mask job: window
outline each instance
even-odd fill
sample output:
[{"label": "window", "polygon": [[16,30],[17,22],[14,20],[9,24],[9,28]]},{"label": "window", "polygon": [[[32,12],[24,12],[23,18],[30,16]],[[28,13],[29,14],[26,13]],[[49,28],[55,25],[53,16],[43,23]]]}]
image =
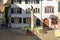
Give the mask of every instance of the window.
[{"label": "window", "polygon": [[21,4],[21,0],[11,0],[11,4],[12,4],[16,3]]},{"label": "window", "polygon": [[11,4],[13,4],[14,0],[11,0]]},{"label": "window", "polygon": [[13,8],[11,8],[11,13],[15,13],[13,11]]},{"label": "window", "polygon": [[31,23],[31,18],[23,18],[23,23]]},{"label": "window", "polygon": [[45,13],[54,13],[54,7],[52,6],[49,6],[45,7]]},{"label": "window", "polygon": [[11,23],[14,23],[14,18],[11,18]]},{"label": "window", "polygon": [[58,22],[58,18],[51,18],[51,24],[57,24]]},{"label": "window", "polygon": [[17,17],[14,18],[14,23],[19,23],[19,18]]},{"label": "window", "polygon": [[40,9],[39,11],[39,8],[36,8],[32,11],[35,13],[39,13]]},{"label": "window", "polygon": [[60,0],[58,3],[58,12],[60,12]]},{"label": "window", "polygon": [[17,1],[20,3],[18,4],[21,4],[21,0]]},{"label": "window", "polygon": [[16,17],[15,18],[11,18],[11,23],[22,23],[22,18]]},{"label": "window", "polygon": [[35,4],[39,4],[39,0],[25,0],[25,4],[32,4],[30,3]]},{"label": "window", "polygon": [[26,23],[26,18],[23,18],[23,23]]},{"label": "window", "polygon": [[20,14],[22,13],[22,9],[20,8],[11,8],[11,13]]},{"label": "window", "polygon": [[36,3],[39,4],[39,0],[36,0]]},{"label": "window", "polygon": [[22,23],[22,18],[19,18],[19,23]]},{"label": "window", "polygon": [[26,8],[26,13],[29,14],[31,13],[31,9],[29,7],[27,10]]},{"label": "window", "polygon": [[[34,8],[33,11],[33,13],[39,13],[40,12],[39,8]],[[31,9],[29,7],[27,10],[26,8],[26,13],[29,14],[31,13]]]}]

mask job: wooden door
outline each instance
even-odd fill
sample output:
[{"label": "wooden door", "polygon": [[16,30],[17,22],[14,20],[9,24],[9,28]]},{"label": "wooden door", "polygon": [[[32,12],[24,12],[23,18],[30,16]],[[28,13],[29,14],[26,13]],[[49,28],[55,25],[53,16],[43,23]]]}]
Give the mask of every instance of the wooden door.
[{"label": "wooden door", "polygon": [[49,27],[49,21],[46,17],[43,21],[43,27]]}]

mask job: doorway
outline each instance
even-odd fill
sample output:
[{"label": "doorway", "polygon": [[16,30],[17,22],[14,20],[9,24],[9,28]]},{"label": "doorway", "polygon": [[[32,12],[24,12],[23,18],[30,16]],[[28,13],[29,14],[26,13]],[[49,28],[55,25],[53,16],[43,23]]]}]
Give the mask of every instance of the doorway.
[{"label": "doorway", "polygon": [[43,21],[43,27],[49,27],[49,21],[46,17]]},{"label": "doorway", "polygon": [[37,19],[36,22],[36,26],[40,26],[40,19]]}]

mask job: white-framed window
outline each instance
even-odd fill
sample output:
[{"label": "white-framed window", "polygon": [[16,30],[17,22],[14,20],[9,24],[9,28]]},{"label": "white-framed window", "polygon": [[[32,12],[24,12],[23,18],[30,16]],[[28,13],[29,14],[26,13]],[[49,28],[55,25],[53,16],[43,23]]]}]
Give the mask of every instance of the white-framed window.
[{"label": "white-framed window", "polygon": [[39,13],[40,11],[40,9],[38,8],[34,8],[33,12],[35,13]]},{"label": "white-framed window", "polygon": [[31,9],[29,8],[26,9],[26,14],[31,14]]},{"label": "white-framed window", "polygon": [[52,6],[46,6],[45,9],[45,13],[54,13],[54,7]]},{"label": "white-framed window", "polygon": [[58,24],[58,18],[51,18],[51,24]]},{"label": "white-framed window", "polygon": [[22,8],[11,8],[11,13],[14,14],[21,14],[22,12]]},{"label": "white-framed window", "polygon": [[23,23],[29,23],[27,24],[31,23],[31,18],[27,17],[25,18],[23,18]]},{"label": "white-framed window", "polygon": [[11,0],[11,4],[12,4],[16,3],[21,4],[22,0]]},{"label": "white-framed window", "polygon": [[[33,13],[39,13],[40,11],[40,9],[38,8],[34,8],[33,11]],[[30,14],[31,13],[31,9],[29,8],[27,8],[26,11],[27,14]]]},{"label": "white-framed window", "polygon": [[22,18],[16,17],[12,18],[11,19],[11,23],[22,23]]},{"label": "white-framed window", "polygon": [[39,4],[39,0],[25,0],[25,4]]}]

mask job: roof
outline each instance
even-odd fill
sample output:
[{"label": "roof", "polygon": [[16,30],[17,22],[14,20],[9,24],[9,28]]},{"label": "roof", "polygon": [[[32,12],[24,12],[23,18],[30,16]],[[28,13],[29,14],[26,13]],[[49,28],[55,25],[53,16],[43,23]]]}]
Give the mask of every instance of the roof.
[{"label": "roof", "polygon": [[58,16],[54,15],[52,15],[48,18],[58,18]]},{"label": "roof", "polygon": [[10,0],[9,0],[4,4],[6,5],[10,5]]},{"label": "roof", "polygon": [[0,13],[3,12],[4,12],[4,6],[0,6]]}]

